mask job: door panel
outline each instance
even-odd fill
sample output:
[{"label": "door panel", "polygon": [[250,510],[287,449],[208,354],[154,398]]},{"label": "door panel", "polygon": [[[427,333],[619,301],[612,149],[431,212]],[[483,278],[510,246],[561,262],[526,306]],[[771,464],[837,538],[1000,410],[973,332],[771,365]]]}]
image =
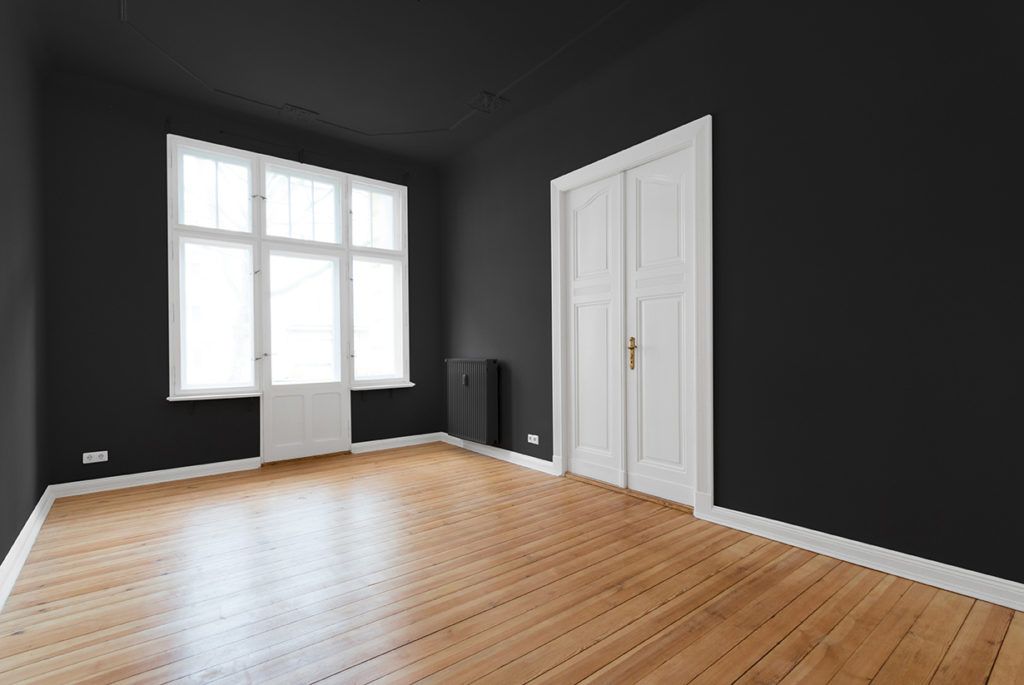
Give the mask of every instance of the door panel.
[{"label": "door panel", "polygon": [[579,404],[576,423],[576,446],[603,453],[610,458],[609,423],[609,371],[610,364],[609,345],[610,329],[609,304],[605,302],[576,305],[576,394]]},{"label": "door panel", "polygon": [[626,375],[626,462],[628,487],[685,504],[693,503],[693,463],[696,437],[685,431],[695,410],[695,370],[692,365],[694,347],[693,332],[685,323],[695,320],[692,273],[685,256],[694,253],[694,202],[693,149],[684,149],[625,172],[626,198],[625,338],[636,338],[636,364]]},{"label": "door panel", "polygon": [[341,395],[336,392],[319,392],[311,395],[312,414],[311,421],[311,440],[315,443],[323,443],[340,440],[342,436],[341,423],[337,419],[342,410]]},{"label": "door panel", "polygon": [[682,259],[682,222],[679,216],[680,207],[680,188],[676,179],[656,177],[633,176],[636,186],[634,190],[636,222],[637,268],[640,269],[672,263],[679,263]]},{"label": "door panel", "polygon": [[269,410],[271,417],[269,424],[271,428],[269,444],[271,451],[276,451],[281,448],[288,448],[302,445],[304,439],[305,413],[305,406],[304,399],[301,394],[284,395],[278,394],[268,400]]},{"label": "door panel", "polygon": [[568,286],[569,307],[572,314],[570,332],[569,399],[571,410],[568,429],[570,460],[574,472],[620,486],[624,485],[622,423],[623,379],[622,356],[618,341],[622,338],[622,180],[619,175],[567,192],[565,212],[570,234],[567,242],[570,247],[567,272],[573,274]]},{"label": "door panel", "polygon": [[638,299],[638,339],[643,341],[643,352],[638,355],[636,372],[638,389],[637,417],[639,422],[637,441],[639,461],[668,465],[680,469],[684,468],[681,434],[684,417],[681,390],[683,386],[682,367],[682,297],[675,295]]},{"label": "door panel", "polygon": [[342,329],[343,305],[341,284],[347,262],[338,255],[314,249],[268,246],[263,262],[266,273],[264,291],[267,351],[264,396],[264,459],[269,461],[340,452],[350,448],[348,417],[349,388],[347,366],[342,361],[347,338]]},{"label": "door panel", "polygon": [[609,222],[609,194],[605,192],[598,192],[588,199],[581,207],[573,209],[573,225],[575,229],[574,250],[574,272],[576,279],[591,276],[607,275],[610,243]]}]

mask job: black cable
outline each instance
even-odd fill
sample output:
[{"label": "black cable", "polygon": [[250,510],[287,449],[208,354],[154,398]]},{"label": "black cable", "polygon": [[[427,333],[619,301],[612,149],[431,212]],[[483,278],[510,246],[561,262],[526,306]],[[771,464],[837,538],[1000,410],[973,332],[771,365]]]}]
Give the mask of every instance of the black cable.
[{"label": "black cable", "polygon": [[[214,87],[163,48],[138,27],[131,22],[128,16],[128,0],[120,0],[120,20],[162,55],[205,89],[213,93],[238,99],[282,112],[287,111],[285,106],[280,106]],[[573,45],[596,29],[629,4],[633,0],[624,0],[588,27],[558,48],[554,52],[495,93],[487,93],[500,101],[507,101],[503,95],[527,78],[541,69]],[[416,135],[448,132],[453,131],[482,110],[467,105],[468,111],[451,125],[447,127],[390,131],[371,132],[331,121],[319,116],[309,117],[314,121],[360,135],[368,137]]]}]

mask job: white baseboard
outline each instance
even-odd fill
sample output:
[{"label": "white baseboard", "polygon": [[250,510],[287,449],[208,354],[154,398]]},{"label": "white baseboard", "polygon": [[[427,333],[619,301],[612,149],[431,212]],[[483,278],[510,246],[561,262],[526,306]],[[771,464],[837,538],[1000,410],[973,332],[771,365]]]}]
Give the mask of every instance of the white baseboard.
[{"label": "white baseboard", "polygon": [[260,468],[261,461],[259,457],[250,458],[153,471],[51,485],[48,489],[52,491],[55,498],[72,496],[194,478]]},{"label": "white baseboard", "polygon": [[38,535],[54,500],[54,496],[49,486],[44,492],[0,566],[0,612],[11,592]]},{"label": "white baseboard", "polygon": [[444,442],[465,449],[490,457],[549,474],[558,476],[562,475],[557,464],[554,462],[496,447],[465,440],[442,433]]},{"label": "white baseboard", "polygon": [[821,532],[717,506],[702,510],[699,506],[694,514],[699,518],[863,566],[1024,612],[1024,584],[1004,579]]},{"label": "white baseboard", "polygon": [[445,441],[447,434],[443,432],[432,433],[406,436],[353,443],[351,447],[351,453],[356,454],[381,450],[412,446]]},{"label": "white baseboard", "polygon": [[486,445],[462,439],[442,432],[424,434],[353,443],[351,453],[359,453],[418,445],[434,442],[442,442],[497,459],[553,475],[562,475],[558,463],[519,453],[490,445]]}]

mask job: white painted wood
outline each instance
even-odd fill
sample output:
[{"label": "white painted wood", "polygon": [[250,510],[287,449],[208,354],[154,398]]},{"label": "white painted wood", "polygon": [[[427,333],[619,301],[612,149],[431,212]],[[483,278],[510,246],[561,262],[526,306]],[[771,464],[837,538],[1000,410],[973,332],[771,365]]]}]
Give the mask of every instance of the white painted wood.
[{"label": "white painted wood", "polygon": [[191,466],[101,478],[50,485],[49,489],[55,498],[73,496],[187,479],[261,468],[261,460],[258,456],[250,458],[210,463]]},{"label": "white painted wood", "polygon": [[[268,462],[347,451],[351,448],[350,366],[347,362],[349,334],[345,329],[351,320],[345,309],[344,285],[348,280],[347,273],[348,261],[338,248],[305,246],[297,248],[289,244],[283,247],[268,239],[264,244],[262,290],[264,339],[263,375],[262,458]],[[337,380],[312,383],[274,383],[273,315],[271,305],[271,286],[274,281],[274,256],[296,258],[330,266],[333,274],[333,290],[321,293],[318,303],[339,323],[336,333],[338,347],[336,360]]]},{"label": "white painted wood", "polygon": [[[403,375],[399,378],[377,379],[356,379],[354,372],[355,357],[350,352],[350,383],[352,390],[390,389],[412,387],[411,377],[409,311],[408,204],[408,189],[404,186],[359,176],[349,173],[344,181],[345,197],[349,199],[353,183],[361,187],[387,191],[396,199],[395,211],[399,220],[398,233],[399,246],[394,250],[359,247],[352,244],[351,211],[344,212],[344,222],[351,258],[359,256],[385,258],[392,259],[401,263],[402,277],[402,318]],[[355,350],[354,328],[350,331],[349,350]],[[348,288],[348,311],[352,311],[352,289]]]},{"label": "white painted wood", "polygon": [[416,383],[401,381],[391,383],[381,383],[374,385],[355,385],[350,389],[354,392],[357,391],[378,390],[387,389],[408,388],[415,387]]},{"label": "white painted wood", "polygon": [[556,417],[552,429],[553,462],[558,470],[558,475],[565,475],[570,450],[568,445],[569,437],[563,426],[562,418],[567,412],[566,407],[570,396],[568,390],[568,346],[565,342],[569,329],[564,323],[567,298],[567,290],[564,276],[567,251],[564,246],[566,238],[563,228],[563,193],[552,183],[550,188],[551,206],[551,282],[552,370],[552,413]]},{"label": "white painted wood", "polygon": [[694,508],[712,502],[714,462],[713,443],[714,430],[713,409],[713,328],[712,256],[712,122],[709,116],[698,121],[692,136],[695,153],[695,222],[694,253],[691,262],[694,272],[693,282],[695,291],[695,344],[696,418],[695,423],[696,437],[694,482],[696,490],[694,497]]},{"label": "white painted wood", "polygon": [[622,178],[614,176],[569,191],[565,195],[568,255],[569,357],[569,460],[573,471],[620,486],[624,485],[622,421],[623,403],[623,359],[618,342],[622,336]]},{"label": "white painted wood", "polygon": [[[261,369],[254,359],[254,385],[248,388],[226,388],[187,392],[180,385],[181,330],[179,324],[181,319],[180,300],[180,252],[179,243],[181,238],[195,238],[239,243],[249,246],[253,251],[254,269],[257,275],[253,280],[253,300],[255,304],[254,341],[257,351],[261,348],[258,299],[259,289],[260,251],[258,247],[262,214],[260,203],[256,202],[257,197],[264,195],[259,162],[260,156],[223,146],[170,134],[167,137],[167,175],[168,259],[169,401],[180,397],[195,401],[206,399],[226,399],[232,397],[252,397],[262,388]],[[182,148],[204,151],[241,161],[249,166],[251,198],[250,209],[250,232],[240,232],[192,226],[182,223],[180,216],[179,188],[182,180],[182,171],[179,159]]]},{"label": "white painted wood", "polygon": [[0,610],[1,612],[26,561],[55,498],[51,487],[47,487],[36,506],[29,516],[24,526],[0,565]]},{"label": "white painted wood", "polygon": [[[386,257],[401,263],[403,277],[402,340],[404,367],[401,378],[365,380],[357,384],[351,383],[352,350],[351,325],[347,325],[345,332],[348,348],[346,356],[350,386],[358,385],[360,389],[388,389],[413,387],[410,372],[408,247],[408,192],[405,186],[328,169],[169,134],[167,138],[168,293],[169,357],[169,402],[180,398],[191,401],[258,396],[265,386],[261,364],[255,362],[256,382],[252,388],[207,389],[189,394],[181,390],[179,382],[180,332],[178,324],[180,317],[178,298],[178,260],[175,245],[179,235],[237,242],[254,246],[255,265],[254,297],[258,304],[256,308],[255,339],[258,359],[263,355],[265,326],[262,319],[264,307],[260,306],[263,244],[271,242],[309,250],[334,249],[348,261],[355,255]],[[177,160],[182,147],[231,158],[250,165],[252,198],[250,210],[252,231],[247,233],[184,225],[179,220],[180,165]],[[340,245],[307,240],[266,236],[266,171],[268,166],[284,169],[335,182],[340,190],[337,209],[341,227]],[[364,248],[351,245],[351,219],[349,211],[349,194],[352,183],[387,191],[396,198],[396,213],[399,244],[395,250]],[[342,301],[351,312],[351,291],[349,279],[342,280]]]},{"label": "white painted wood", "polygon": [[476,453],[555,476],[561,476],[560,465],[550,461],[489,445],[481,444],[445,434],[444,442],[454,446],[460,447]]},{"label": "white painted wood", "polygon": [[448,437],[447,433],[441,432],[407,436],[368,441],[352,443],[351,452],[355,454],[377,451],[382,450],[426,444],[434,442],[446,442]]},{"label": "white painted wood", "polygon": [[165,399],[170,402],[213,400],[262,397],[262,392],[253,392],[249,393],[212,394],[198,395],[189,395],[169,396]]},{"label": "white painted wood", "polygon": [[[643,267],[656,271],[669,268],[681,251],[684,262],[683,272],[692,292],[692,302],[683,301],[683,316],[692,316],[691,332],[685,335],[692,359],[691,376],[685,380],[692,385],[692,406],[689,413],[690,431],[682,431],[680,440],[694,452],[688,467],[688,489],[675,489],[666,497],[691,502],[697,507],[709,508],[713,491],[712,332],[711,116],[706,116],[551,181],[553,436],[555,462],[573,472],[622,486],[626,479],[625,446],[618,468],[607,458],[604,463],[573,458],[574,437],[571,433],[574,419],[573,336],[576,320],[575,297],[600,295],[596,286],[578,286],[574,281],[579,268],[585,275],[597,259],[591,251],[579,258],[572,253],[576,246],[570,235],[569,195],[577,189],[623,175],[628,171],[683,150],[692,161],[693,185],[691,254],[682,238],[665,233],[648,242],[641,257]],[[656,288],[672,281],[672,273],[661,273],[637,282],[644,287]],[[616,356],[625,370],[625,335],[615,337]]]},{"label": "white painted wood", "polygon": [[1024,612],[1024,584],[973,571],[782,522],[717,506],[713,506],[702,511],[695,511],[695,515],[699,518],[863,566]]},{"label": "white painted wood", "polygon": [[690,146],[625,172],[625,268],[626,338],[636,339],[635,368],[626,372],[626,442],[627,486],[635,490],[685,504],[693,505],[693,478],[696,447],[695,311],[692,257],[694,251],[695,217],[694,148]]}]

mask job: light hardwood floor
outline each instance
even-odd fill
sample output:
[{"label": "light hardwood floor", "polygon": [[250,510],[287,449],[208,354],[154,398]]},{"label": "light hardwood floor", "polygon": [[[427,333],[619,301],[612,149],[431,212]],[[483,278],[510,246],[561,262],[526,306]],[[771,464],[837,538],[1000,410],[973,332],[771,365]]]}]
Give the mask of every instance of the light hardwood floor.
[{"label": "light hardwood floor", "polygon": [[570,479],[554,478],[438,443],[356,456],[344,455],[275,464],[253,471],[57,500],[0,620],[0,681],[7,683],[207,682],[234,683],[463,683],[685,683],[1024,683],[1024,614],[693,519],[689,513]]}]

